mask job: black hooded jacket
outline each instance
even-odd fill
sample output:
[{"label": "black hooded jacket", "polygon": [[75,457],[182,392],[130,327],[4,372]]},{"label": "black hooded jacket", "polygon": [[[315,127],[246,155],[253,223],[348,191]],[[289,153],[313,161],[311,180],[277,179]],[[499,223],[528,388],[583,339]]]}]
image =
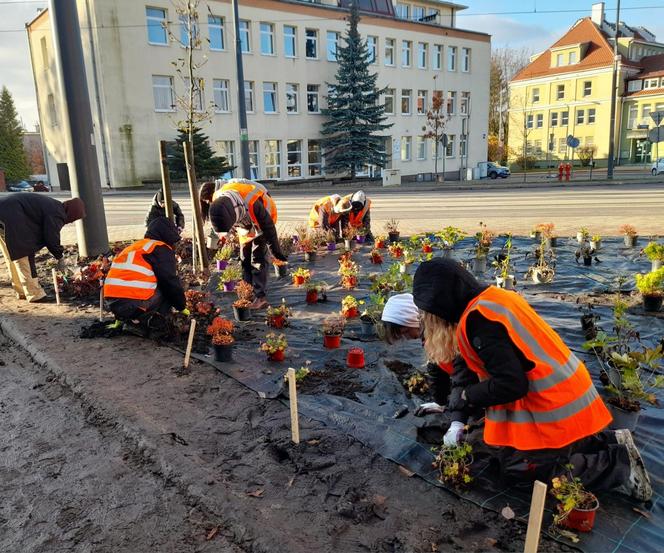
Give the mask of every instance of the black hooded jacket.
[{"label": "black hooded jacket", "polygon": [[[466,328],[470,344],[484,364],[490,377],[479,383],[476,376],[467,366],[460,356],[455,360],[449,404],[453,420],[465,420],[469,407],[485,407],[513,402],[525,396],[528,391],[527,371],[531,370],[534,366],[511,340],[505,327],[501,324],[487,319],[475,310],[468,318]],[[413,289],[414,301],[418,308],[433,314],[451,323],[458,323],[468,304],[488,287],[482,285],[456,261],[438,258],[421,264],[415,274]],[[461,397],[464,390],[466,399]]]},{"label": "black hooded jacket", "polygon": [[[145,223],[146,227],[148,227],[152,221],[158,217],[166,217],[166,211],[165,206],[162,206],[163,200],[163,195],[162,191],[158,191],[153,198],[153,202],[146,216]],[[175,223],[178,228],[185,229],[185,218],[181,209],[177,202],[173,201],[172,205],[175,219]]]},{"label": "black hooded jacket", "polygon": [[167,244],[172,247],[158,246],[150,253],[144,256],[146,260],[151,266],[157,279],[158,288],[168,303],[179,311],[185,308],[185,301],[184,290],[177,274],[177,260],[173,248],[180,239],[178,231],[173,222],[164,217],[158,217],[151,222],[145,234],[145,238],[158,240]]}]

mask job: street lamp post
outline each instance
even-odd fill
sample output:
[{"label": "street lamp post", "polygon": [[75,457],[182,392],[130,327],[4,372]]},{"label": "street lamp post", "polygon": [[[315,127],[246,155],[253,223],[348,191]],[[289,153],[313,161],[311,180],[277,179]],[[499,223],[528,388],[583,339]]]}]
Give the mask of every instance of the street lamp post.
[{"label": "street lamp post", "polygon": [[614,146],[615,134],[617,87],[618,42],[620,27],[620,0],[617,0],[617,5],[616,24],[614,41],[613,56],[612,82],[611,89],[610,120],[608,157],[607,162],[607,179],[612,181],[614,172]]}]

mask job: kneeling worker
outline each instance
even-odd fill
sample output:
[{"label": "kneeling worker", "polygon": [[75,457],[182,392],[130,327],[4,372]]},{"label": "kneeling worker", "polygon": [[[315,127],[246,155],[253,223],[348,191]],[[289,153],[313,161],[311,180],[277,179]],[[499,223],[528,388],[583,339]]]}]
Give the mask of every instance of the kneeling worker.
[{"label": "kneeling worker", "polygon": [[104,283],[104,296],[108,301],[109,308],[118,321],[130,321],[157,312],[165,315],[173,308],[179,311],[185,311],[186,304],[184,290],[177,274],[177,261],[173,247],[181,238],[175,223],[164,217],[158,217],[151,222],[145,234],[145,238],[134,243],[127,247],[115,257]]},{"label": "kneeling worker", "polygon": [[310,210],[308,224],[311,229],[321,229],[325,231],[333,230],[337,239],[341,237],[342,227],[341,222],[342,216],[351,211],[351,204],[349,200],[343,199],[337,194],[333,194],[319,199],[314,204]]},{"label": "kneeling worker", "polygon": [[[629,430],[607,430],[612,418],[594,386],[587,369],[555,332],[518,293],[491,286],[483,286],[457,262],[439,258],[421,264],[414,277],[414,302],[423,313],[425,349],[429,357],[439,362],[451,362],[459,353],[466,365],[456,363],[449,403],[450,411],[463,412],[471,408],[486,408],[483,442],[489,447],[491,456],[498,460],[503,475],[513,480],[548,480],[565,471],[565,465],[572,465],[571,473],[592,491],[615,490],[646,501],[653,495],[649,477]],[[457,443],[462,436],[465,420],[456,420],[447,432],[445,443]],[[475,374],[481,381],[456,387],[458,372]]]}]

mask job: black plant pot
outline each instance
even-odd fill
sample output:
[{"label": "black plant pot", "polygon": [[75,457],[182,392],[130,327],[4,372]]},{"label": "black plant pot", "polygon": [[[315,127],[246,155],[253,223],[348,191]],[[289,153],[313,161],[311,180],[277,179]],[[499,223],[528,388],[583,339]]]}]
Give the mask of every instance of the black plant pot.
[{"label": "black plant pot", "polygon": [[371,337],[375,336],[375,326],[374,322],[370,319],[361,317],[360,320],[361,328],[363,337]]},{"label": "black plant pot", "polygon": [[236,321],[241,322],[245,322],[251,320],[251,309],[248,307],[237,307],[233,306],[233,311]]},{"label": "black plant pot", "polygon": [[317,256],[317,252],[315,251],[311,251],[313,252],[305,252],[304,255],[304,260],[311,263],[315,262]]},{"label": "black plant pot", "polygon": [[288,274],[288,265],[283,264],[285,265],[274,265],[274,273],[276,278],[285,278]]},{"label": "black plant pot", "polygon": [[644,311],[649,312],[656,312],[660,311],[664,300],[664,296],[660,295],[648,295],[650,296],[642,295]]},{"label": "black plant pot", "polygon": [[398,242],[400,237],[400,233],[398,232],[389,232],[388,234],[388,238],[390,243],[394,243]]},{"label": "black plant pot", "polygon": [[232,357],[233,345],[231,344],[229,345],[213,345],[215,357],[215,361],[220,362],[228,362],[232,361]]},{"label": "black plant pot", "polygon": [[592,340],[596,338],[597,334],[597,328],[595,322],[595,316],[586,314],[581,316],[581,324],[585,339],[588,340]]},{"label": "black plant pot", "polygon": [[591,266],[592,264],[592,256],[585,257],[585,255],[583,258],[583,262],[584,266]]}]

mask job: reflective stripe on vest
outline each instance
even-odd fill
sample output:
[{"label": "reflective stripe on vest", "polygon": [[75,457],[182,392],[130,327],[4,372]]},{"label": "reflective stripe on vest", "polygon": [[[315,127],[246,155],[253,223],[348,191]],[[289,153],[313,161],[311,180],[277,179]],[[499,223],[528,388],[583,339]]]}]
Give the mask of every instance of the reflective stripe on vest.
[{"label": "reflective stripe on vest", "polygon": [[559,448],[600,431],[611,421],[611,416],[599,396],[584,365],[569,349],[555,333],[518,294],[490,287],[479,295],[465,310],[457,329],[457,339],[460,351],[470,369],[477,373],[482,381],[490,377],[483,363],[468,341],[466,330],[467,316],[474,311],[479,311],[486,319],[502,324],[506,329],[513,343],[536,366],[526,373],[528,380],[528,393],[523,398],[505,405],[492,406],[486,409],[485,440],[488,445],[507,446],[522,450]]},{"label": "reflective stripe on vest", "polygon": [[144,259],[144,255],[151,253],[157,246],[169,246],[163,242],[149,239],[143,239],[129,246],[117,255],[111,266],[107,277],[104,282],[104,296],[108,298],[116,298],[142,300],[147,300],[153,296],[158,286],[156,277],[149,263]]}]

